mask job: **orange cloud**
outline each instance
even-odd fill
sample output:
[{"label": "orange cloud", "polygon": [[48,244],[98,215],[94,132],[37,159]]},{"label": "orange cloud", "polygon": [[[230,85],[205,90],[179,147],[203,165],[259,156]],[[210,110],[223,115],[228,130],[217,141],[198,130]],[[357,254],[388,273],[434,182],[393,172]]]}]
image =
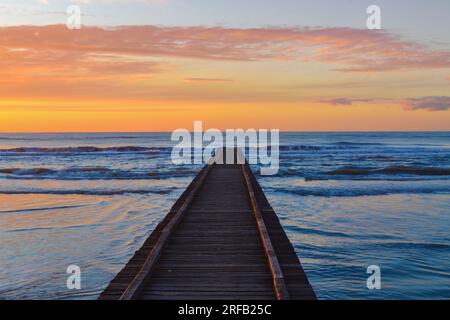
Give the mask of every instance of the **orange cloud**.
[{"label": "orange cloud", "polygon": [[60,57],[66,60],[79,55],[86,57],[101,55],[128,55],[150,57],[163,56],[190,58],[247,61],[256,61],[270,59],[300,59],[304,61],[316,61],[325,63],[345,65],[335,70],[346,72],[370,72],[405,69],[450,68],[450,52],[432,50],[421,44],[405,41],[386,31],[345,28],[259,28],[245,29],[214,27],[182,27],[132,26],[104,28],[83,26],[81,30],[71,30],[59,25],[49,26],[24,26],[0,28],[0,47],[4,47],[2,57],[12,53],[4,50],[23,50],[20,55],[51,61]]},{"label": "orange cloud", "polygon": [[186,78],[185,81],[192,82],[209,83],[221,83],[232,82],[234,81],[230,79],[214,78]]},{"label": "orange cloud", "polygon": [[[208,120],[212,127],[278,127],[287,130],[323,130],[448,129],[448,113],[427,112],[427,110],[448,110],[448,100],[444,97],[428,97],[412,99],[369,99],[377,93],[359,92],[358,86],[365,83],[364,76],[344,74],[354,72],[377,72],[397,70],[450,68],[450,52],[430,49],[424,45],[403,40],[389,32],[341,28],[252,28],[132,26],[103,28],[83,26],[81,30],[70,30],[61,25],[0,27],[0,131],[126,131],[169,130],[190,125],[197,119]],[[295,65],[309,72],[301,89],[296,88],[297,75],[286,75],[285,70]],[[321,104],[311,101],[336,94],[351,97],[322,100]],[[358,108],[330,108],[330,105],[350,105],[358,102]],[[327,72],[333,68],[342,72],[339,76],[328,77]],[[392,103],[417,112],[406,112],[400,108],[392,108]],[[317,68],[316,63],[328,64],[331,68]],[[378,81],[391,80],[388,74],[382,76]],[[398,97],[399,93],[382,92],[386,95]],[[416,92],[415,96],[428,96],[426,92]],[[323,77],[336,83],[323,84]],[[180,84],[180,79],[198,85]],[[339,92],[338,85],[343,85],[348,90]],[[440,95],[435,89],[431,95]],[[316,95],[315,86],[321,88]],[[284,62],[286,67],[279,68]]]}]

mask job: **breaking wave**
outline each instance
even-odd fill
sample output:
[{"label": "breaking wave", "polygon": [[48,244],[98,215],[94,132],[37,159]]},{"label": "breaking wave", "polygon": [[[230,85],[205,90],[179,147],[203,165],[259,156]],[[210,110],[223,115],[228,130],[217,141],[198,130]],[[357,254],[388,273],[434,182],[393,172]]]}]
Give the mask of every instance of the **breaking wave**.
[{"label": "breaking wave", "polygon": [[33,179],[44,179],[67,180],[131,180],[164,179],[174,177],[182,177],[194,175],[199,171],[194,168],[176,168],[172,170],[159,170],[155,171],[143,170],[128,171],[128,170],[111,169],[104,167],[91,166],[89,167],[72,167],[61,169],[54,169],[42,167],[34,168],[0,168],[0,177],[11,179],[18,179],[22,180]]},{"label": "breaking wave", "polygon": [[364,175],[377,174],[392,175],[401,174],[416,175],[439,176],[446,176],[450,175],[450,168],[432,167],[403,166],[390,166],[392,167],[380,168],[370,168],[348,167],[343,167],[326,173],[332,175]]},{"label": "breaking wave", "polygon": [[450,194],[450,185],[444,181],[436,181],[433,183],[414,183],[388,184],[378,185],[362,184],[343,186],[328,186],[324,185],[299,187],[294,186],[286,187],[266,187],[267,191],[275,193],[283,193],[301,196],[335,197],[347,197],[370,196],[375,196],[397,194]]},{"label": "breaking wave", "polygon": [[153,147],[131,146],[104,147],[84,146],[79,146],[77,147],[62,147],[52,148],[30,147],[22,147],[6,149],[0,149],[0,154],[17,153],[51,153],[56,154],[61,153],[65,154],[70,153],[88,153],[111,152],[118,152],[116,153],[125,152],[129,153],[132,152],[142,152],[153,153],[166,152],[172,149],[168,147]]}]

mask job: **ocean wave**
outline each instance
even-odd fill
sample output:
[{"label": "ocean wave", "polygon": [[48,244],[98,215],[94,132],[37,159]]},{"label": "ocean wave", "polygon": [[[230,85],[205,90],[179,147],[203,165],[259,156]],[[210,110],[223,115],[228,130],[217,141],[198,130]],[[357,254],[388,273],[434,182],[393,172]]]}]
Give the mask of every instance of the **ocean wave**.
[{"label": "ocean wave", "polygon": [[[323,151],[344,150],[348,150],[361,149],[362,146],[376,146],[376,144],[352,144],[348,143],[350,144],[340,144],[316,145],[280,145],[278,149],[282,152],[303,151],[309,152],[314,151]],[[268,148],[269,150],[273,147],[269,146]]]},{"label": "ocean wave", "polygon": [[286,229],[291,232],[293,232],[299,234],[308,234],[322,236],[331,237],[346,238],[350,238],[353,236],[351,235],[346,233],[330,231],[325,230],[321,230],[313,228],[306,228],[298,226],[287,226]]},{"label": "ocean wave", "polygon": [[119,136],[115,136],[95,137],[95,139],[132,139],[147,138],[144,136],[133,136],[121,135],[117,135]]},{"label": "ocean wave", "polygon": [[160,170],[156,171],[140,170],[133,171],[114,169],[98,166],[90,166],[88,167],[72,167],[60,169],[53,169],[44,167],[30,168],[0,168],[0,178],[3,174],[3,178],[23,180],[38,179],[69,180],[130,180],[165,179],[175,177],[179,177],[195,175],[198,171],[194,168],[176,168],[172,170]]},{"label": "ocean wave", "polygon": [[58,171],[47,168],[30,168],[26,169],[16,168],[3,168],[5,169],[0,169],[0,173],[3,174],[27,175],[40,175],[56,173]]},{"label": "ocean wave", "polygon": [[[90,146],[53,147],[18,147],[4,148],[0,149],[0,153],[5,155],[10,154],[63,154],[106,153],[110,152],[119,153],[168,153],[172,151],[172,147],[168,146],[150,147],[132,145],[126,146],[112,146],[108,147]],[[287,153],[295,151],[304,152],[308,152],[354,150],[363,150],[378,153],[378,157],[383,158],[379,155],[380,147],[385,151],[391,150],[387,145],[375,143],[363,143],[341,142],[317,145],[299,144],[284,144],[276,145],[281,153]],[[448,149],[436,150],[431,150],[427,148],[417,148],[417,146],[412,148],[400,148],[392,147],[392,152],[413,153],[424,152],[428,153],[432,152],[448,152]],[[270,151],[276,146],[268,144],[266,148]],[[246,150],[250,149],[255,150],[257,146],[246,146]],[[128,139],[128,137],[122,137],[122,139]]]},{"label": "ocean wave", "polygon": [[[281,144],[279,147],[280,151],[284,152],[289,151],[322,151],[331,150],[329,151],[336,150],[352,150],[357,149],[359,150],[365,148],[378,148],[383,147],[384,149],[387,145],[380,143],[361,143],[351,142],[341,141],[343,142],[328,143],[317,145],[288,144],[288,145]],[[271,147],[269,145],[269,150]]]},{"label": "ocean wave", "polygon": [[73,230],[83,228],[91,228],[99,226],[99,224],[82,224],[78,225],[74,225],[61,227],[52,227],[48,226],[44,227],[38,227],[22,228],[10,230],[5,231],[8,233],[17,233],[26,232],[24,233],[31,232],[38,232],[43,231],[47,232],[51,230]]},{"label": "ocean wave", "polygon": [[61,173],[79,173],[100,172],[109,172],[113,171],[104,167],[76,167],[67,168],[59,170],[42,167],[36,168],[6,168],[0,169],[0,173],[4,174],[25,175],[43,175]]},{"label": "ocean wave", "polygon": [[284,193],[302,196],[333,197],[347,197],[370,196],[377,196],[397,194],[450,194],[450,186],[430,186],[424,185],[420,186],[408,185],[403,185],[401,186],[396,186],[374,187],[365,186],[349,188],[323,187],[287,187],[275,188],[273,187],[265,188],[268,192],[279,193]]},{"label": "ocean wave", "polygon": [[376,246],[385,247],[391,249],[414,249],[416,248],[432,250],[443,250],[447,251],[450,247],[450,245],[449,245],[442,243],[417,242],[389,242],[385,243],[371,244],[371,246],[376,245]]},{"label": "ocean wave", "polygon": [[0,214],[20,213],[28,212],[45,211],[58,210],[65,209],[69,209],[82,207],[82,205],[68,205],[66,206],[47,207],[37,208],[29,208],[14,210],[0,210]]},{"label": "ocean wave", "polygon": [[0,153],[6,153],[4,154],[13,153],[51,153],[56,154],[60,153],[64,154],[71,153],[88,153],[111,152],[118,152],[116,153],[125,152],[142,152],[153,153],[164,152],[172,149],[168,147],[153,147],[131,146],[102,147],[86,146],[79,146],[77,147],[60,147],[52,148],[30,147],[23,147],[4,149],[0,149]]},{"label": "ocean wave", "polygon": [[450,168],[434,167],[428,167],[406,166],[390,166],[392,167],[378,168],[371,168],[349,167],[344,167],[325,173],[331,175],[365,175],[376,174],[393,175],[402,174],[415,175],[438,176],[445,176],[450,175]]},{"label": "ocean wave", "polygon": [[18,195],[19,194],[42,194],[65,195],[89,195],[110,196],[114,195],[137,194],[152,194],[165,195],[169,194],[177,188],[153,189],[88,189],[53,189],[27,188],[29,189],[5,190],[0,190],[0,194]]},{"label": "ocean wave", "polygon": [[293,232],[299,234],[304,234],[322,236],[327,237],[344,238],[366,240],[371,240],[375,239],[380,240],[395,240],[400,238],[391,235],[379,234],[366,234],[348,233],[333,231],[308,227],[301,227],[297,225],[286,226],[287,232]]},{"label": "ocean wave", "polygon": [[[280,151],[318,151],[322,150],[322,147],[320,146],[308,145],[280,145],[279,148]],[[272,147],[273,146],[268,146],[269,151]]]},{"label": "ocean wave", "polygon": [[382,146],[386,144],[382,143],[377,143],[361,142],[357,142],[341,141],[337,141],[339,142],[330,143],[333,145],[352,145],[356,146],[361,145],[369,145]]}]

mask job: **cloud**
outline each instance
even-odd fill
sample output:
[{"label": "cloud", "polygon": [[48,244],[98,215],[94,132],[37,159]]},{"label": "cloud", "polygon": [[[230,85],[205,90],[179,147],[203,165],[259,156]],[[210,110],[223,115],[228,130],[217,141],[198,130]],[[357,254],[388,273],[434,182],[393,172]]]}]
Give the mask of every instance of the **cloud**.
[{"label": "cloud", "polygon": [[72,51],[53,50],[47,51],[44,50],[40,51],[27,48],[18,48],[12,49],[0,48],[0,75],[4,77],[11,76],[7,81],[19,80],[21,79],[26,80],[28,76],[33,76],[29,80],[34,81],[40,78],[48,78],[48,80],[68,80],[81,78],[88,79],[104,78],[110,76],[117,76],[122,77],[130,75],[149,75],[163,71],[166,67],[166,64],[160,62],[142,59],[141,60],[119,55],[112,55],[96,53]]},{"label": "cloud", "polygon": [[445,111],[450,110],[450,97],[444,96],[426,96],[428,97],[416,98],[412,98],[406,99],[403,103],[408,110],[417,110],[440,111]]},{"label": "cloud", "polygon": [[[192,60],[223,61],[256,63],[262,61],[280,61],[293,60],[301,62],[318,62],[332,65],[334,69],[343,72],[376,72],[405,69],[450,68],[450,52],[433,51],[422,45],[403,41],[384,31],[363,30],[347,28],[252,28],[248,29],[213,27],[116,26],[106,27],[83,26],[80,30],[70,30],[62,25],[42,26],[26,26],[0,27],[0,95],[4,97],[77,97],[84,96],[105,98],[129,97],[154,99],[164,97],[172,99],[217,99],[219,92],[207,92],[199,86],[178,86],[174,84],[180,77],[180,72],[190,70]],[[351,105],[355,103],[385,103],[391,101],[397,104],[401,103],[410,110],[424,109],[433,110],[443,110],[441,105],[425,101],[428,107],[415,100],[394,101],[390,100],[337,97],[320,101],[333,105]],[[224,91],[219,99],[231,99],[242,101],[246,99],[281,100],[298,99],[298,96],[290,96],[260,88],[255,85],[247,90],[237,90],[234,95]],[[191,83],[228,83],[234,81],[221,74],[222,66],[211,76],[180,78]],[[150,81],[153,75],[172,72],[174,68],[179,68],[162,81]],[[273,76],[282,77],[282,73]],[[348,86],[355,86],[350,82]]]},{"label": "cloud", "polygon": [[410,110],[413,111],[417,110],[440,111],[445,111],[450,110],[450,97],[444,96],[426,96],[428,97],[414,98],[393,99],[391,98],[353,98],[343,97],[320,100],[316,102],[337,106],[350,106],[356,103],[391,103],[398,104],[404,106],[406,110]]},{"label": "cloud", "polygon": [[60,25],[48,26],[24,26],[0,28],[0,46],[8,48],[25,48],[46,53],[57,51],[79,52],[81,54],[101,54],[178,57],[201,59],[239,61],[284,60],[299,60],[305,62],[315,61],[321,63],[336,65],[335,70],[342,72],[378,72],[396,70],[450,68],[450,51],[432,50],[421,44],[405,41],[396,36],[385,31],[347,28],[252,28],[248,29],[213,27],[174,27],[152,26],[129,26],[104,28],[84,26],[75,32]]},{"label": "cloud", "polygon": [[[138,3],[149,4],[164,5],[169,3],[171,1],[169,0],[70,0],[70,2],[77,4],[126,4],[135,3],[140,4]],[[37,0],[41,2],[45,2],[48,4],[49,0]]]},{"label": "cloud", "polygon": [[327,99],[321,100],[318,102],[323,103],[330,104],[336,106],[340,106],[338,105],[344,106],[348,106],[353,104],[354,100],[347,98],[335,98],[331,99]]},{"label": "cloud", "polygon": [[356,98],[341,97],[337,98],[326,99],[320,100],[316,102],[328,104],[335,106],[350,106],[354,104],[355,103],[376,103],[391,102],[392,100],[393,99],[379,98]]},{"label": "cloud", "polygon": [[214,83],[224,83],[231,82],[235,81],[230,79],[216,78],[186,78],[185,81],[192,82],[199,82],[203,83],[207,82]]}]

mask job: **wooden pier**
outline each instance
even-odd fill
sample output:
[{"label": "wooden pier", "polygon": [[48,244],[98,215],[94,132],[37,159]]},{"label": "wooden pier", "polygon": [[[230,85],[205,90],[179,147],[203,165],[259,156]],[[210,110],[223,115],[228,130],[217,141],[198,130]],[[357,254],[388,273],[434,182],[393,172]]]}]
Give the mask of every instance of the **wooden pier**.
[{"label": "wooden pier", "polygon": [[280,223],[276,214],[267,200],[255,177],[246,163],[238,162],[235,157],[235,164],[208,164],[200,171],[163,220],[127,264],[110,283],[98,299],[107,300],[268,300],[272,299],[283,300],[291,299],[300,300],[310,300],[316,297],[297,256]]}]

